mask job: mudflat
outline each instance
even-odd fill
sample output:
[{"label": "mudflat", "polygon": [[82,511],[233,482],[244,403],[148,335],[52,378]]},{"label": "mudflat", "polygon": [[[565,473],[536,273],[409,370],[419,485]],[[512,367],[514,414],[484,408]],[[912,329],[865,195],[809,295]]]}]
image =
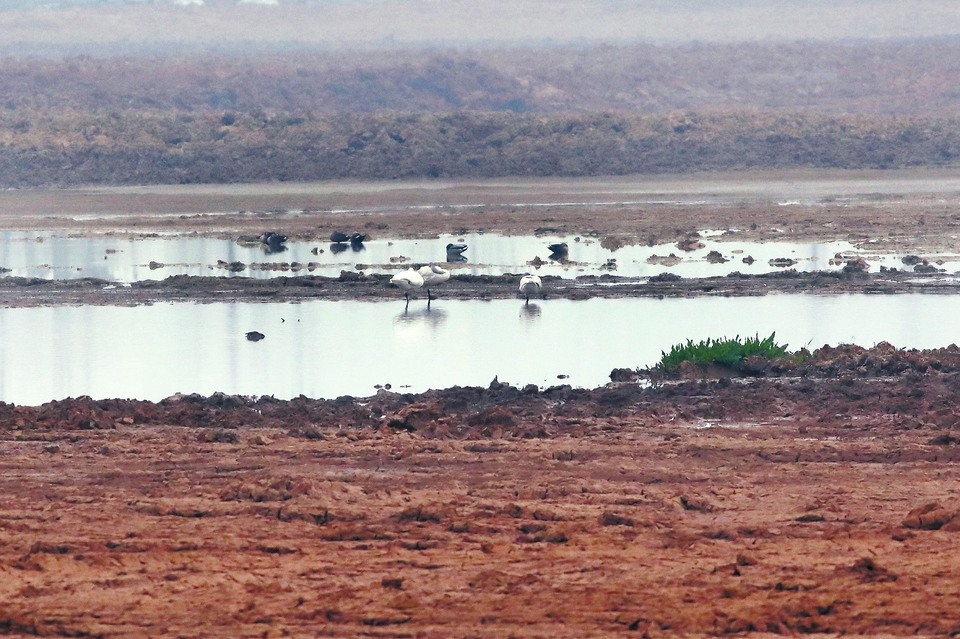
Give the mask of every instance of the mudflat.
[{"label": "mudflat", "polygon": [[[882,345],[819,350],[799,365],[758,367],[746,376],[687,368],[680,380],[618,381],[597,389],[491,386],[331,400],[180,396],[156,402],[78,397],[31,407],[0,404],[0,629],[11,635],[126,636],[550,637],[832,633],[944,635],[960,632],[958,465],[960,458],[960,350],[906,351]],[[718,176],[692,176],[683,194],[670,191],[662,177],[653,193],[633,193],[637,179],[553,182],[528,192],[497,192],[498,184],[351,185],[168,188],[6,192],[0,195],[0,221],[5,229],[137,234],[164,230],[229,237],[274,229],[304,239],[325,239],[332,230],[362,228],[381,237],[420,237],[466,229],[509,234],[552,228],[637,242],[685,237],[702,229],[734,229],[752,239],[844,239],[915,252],[956,250],[958,184],[948,174],[847,175],[842,186],[823,186],[834,174],[738,177],[746,186],[722,193]],[[353,276],[288,278],[239,285],[217,277],[128,287],[146,297],[108,298],[102,282],[3,282],[2,303],[119,303],[203,297],[203,291],[258,285],[287,300],[319,290],[376,298],[386,281]],[[767,282],[802,282],[796,291],[898,290],[927,285],[952,294],[950,282],[853,270],[845,273],[634,283],[635,295],[762,294]],[[449,296],[509,295],[505,282],[477,279],[448,282]],[[790,180],[803,182],[804,199],[788,196]]]},{"label": "mudflat", "polygon": [[882,344],[871,350],[849,347],[821,352],[791,376],[746,379],[680,380],[648,388],[625,382],[597,390],[516,388],[495,383],[488,388],[455,388],[408,396],[384,391],[363,401],[179,396],[158,403],[80,398],[32,408],[0,406],[0,483],[4,495],[0,512],[0,597],[4,602],[0,626],[13,635],[120,636],[579,636],[829,633],[833,634],[946,635],[960,628],[957,549],[960,525],[956,495],[960,353],[956,348],[910,354]]}]

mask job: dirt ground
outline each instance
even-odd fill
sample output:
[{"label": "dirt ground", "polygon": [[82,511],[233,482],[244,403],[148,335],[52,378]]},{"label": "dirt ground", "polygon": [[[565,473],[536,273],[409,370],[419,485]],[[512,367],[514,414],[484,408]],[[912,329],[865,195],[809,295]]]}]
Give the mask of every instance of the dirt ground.
[{"label": "dirt ground", "polygon": [[629,382],[591,391],[560,386],[541,391],[503,386],[435,391],[414,396],[382,392],[371,400],[292,400],[185,396],[159,402],[68,400],[34,408],[0,407],[0,602],[0,628],[12,635],[111,636],[573,637],[798,634],[948,635],[960,632],[960,503],[957,496],[960,453],[960,349],[914,354],[883,346],[829,350],[786,377],[678,381],[647,388]]},{"label": "dirt ground", "polygon": [[[960,627],[960,348],[902,352],[882,343],[868,351],[855,347],[822,350],[800,365],[779,362],[753,368],[751,378],[686,370],[685,377],[638,384],[632,371],[614,372],[619,382],[597,389],[491,386],[328,400],[179,396],[159,402],[81,398],[28,407],[0,403],[0,632],[12,636],[179,637],[558,637],[842,634],[955,635]],[[144,191],[0,193],[0,227],[7,229],[68,229],[79,233],[136,232],[156,228],[226,235],[250,232],[282,219],[282,232],[320,238],[341,226],[404,236],[477,229],[524,234],[549,225],[575,234],[588,230],[638,241],[735,226],[755,238],[875,240],[897,250],[959,250],[952,230],[960,186],[949,176],[914,176],[888,193],[864,176],[840,186],[822,181],[802,188],[807,204],[779,205],[778,198],[798,190],[790,181],[721,192],[711,177],[689,192],[706,203],[586,204],[601,188],[580,183],[580,206],[559,205],[570,191],[537,195],[554,206],[506,206],[508,198],[536,199],[515,185],[482,211],[466,208],[416,209],[432,197],[429,188],[392,189],[386,206],[368,184],[355,196],[362,213],[330,213],[350,189],[281,204],[308,208],[328,202],[327,212],[279,215],[269,195],[197,193],[183,199]],[[949,282],[856,272],[655,282],[645,295],[754,294],[792,282],[803,292],[855,290],[894,292],[926,285],[941,293],[954,292]],[[155,299],[195,299],[236,285],[213,277],[142,286],[145,297],[104,297],[103,282],[33,283],[4,278],[0,303],[141,303]],[[235,299],[285,299],[329,288],[377,297],[383,280],[279,278]],[[450,281],[449,295],[511,295],[498,279]],[[677,197],[666,180],[655,193],[634,193],[621,181],[606,190],[610,200]],[[224,215],[224,196],[234,208],[261,212]],[[140,205],[98,209],[107,200]],[[557,294],[575,298],[586,282]]]}]

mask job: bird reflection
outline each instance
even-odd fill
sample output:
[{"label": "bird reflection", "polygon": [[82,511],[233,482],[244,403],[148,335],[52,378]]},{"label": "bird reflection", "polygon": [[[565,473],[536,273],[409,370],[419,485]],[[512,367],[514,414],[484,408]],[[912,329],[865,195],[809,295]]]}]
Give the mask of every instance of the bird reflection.
[{"label": "bird reflection", "polygon": [[337,254],[347,250],[349,245],[342,243],[331,243],[330,250],[333,254]]},{"label": "bird reflection", "polygon": [[394,318],[394,323],[398,325],[407,326],[425,326],[431,328],[437,328],[445,322],[447,317],[447,312],[441,309],[427,307],[414,310],[406,309]]},{"label": "bird reflection", "polygon": [[539,319],[541,315],[541,307],[535,303],[531,304],[527,303],[521,306],[520,315],[521,320],[529,322],[535,321]]}]

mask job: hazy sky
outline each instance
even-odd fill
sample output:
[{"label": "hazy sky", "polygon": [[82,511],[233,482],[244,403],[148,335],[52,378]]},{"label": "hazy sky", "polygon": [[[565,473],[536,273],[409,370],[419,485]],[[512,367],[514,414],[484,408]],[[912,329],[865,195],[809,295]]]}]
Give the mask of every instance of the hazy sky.
[{"label": "hazy sky", "polygon": [[14,46],[107,45],[140,46],[204,44],[211,45],[298,43],[328,47],[355,46],[459,45],[565,43],[648,41],[662,42],[824,39],[874,39],[960,36],[960,2],[953,0],[789,0],[777,2],[753,0],[335,0],[156,0],[152,2],[69,0],[0,0],[0,45],[8,51]]}]

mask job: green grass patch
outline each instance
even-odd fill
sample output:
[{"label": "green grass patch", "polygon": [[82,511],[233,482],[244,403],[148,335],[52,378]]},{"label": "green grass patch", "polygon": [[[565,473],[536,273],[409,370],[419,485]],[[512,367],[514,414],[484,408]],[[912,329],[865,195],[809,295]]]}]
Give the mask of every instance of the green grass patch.
[{"label": "green grass patch", "polygon": [[787,345],[780,345],[775,342],[775,332],[763,340],[758,337],[741,339],[739,335],[732,339],[724,338],[716,340],[709,338],[698,343],[689,340],[684,344],[674,345],[669,352],[662,352],[662,358],[655,368],[668,373],[676,372],[684,361],[690,361],[700,366],[719,365],[735,369],[747,358],[757,356],[767,359],[774,359],[794,356],[787,350]]}]

